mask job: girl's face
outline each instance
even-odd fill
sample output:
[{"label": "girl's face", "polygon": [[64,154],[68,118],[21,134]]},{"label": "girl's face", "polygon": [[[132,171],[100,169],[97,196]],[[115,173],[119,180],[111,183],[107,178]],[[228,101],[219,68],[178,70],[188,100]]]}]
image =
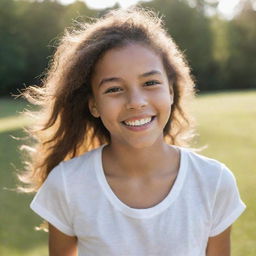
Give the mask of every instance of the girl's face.
[{"label": "girl's face", "polygon": [[94,117],[100,117],[104,125],[111,135],[111,143],[138,148],[148,147],[158,142],[163,143],[163,130],[169,118],[173,101],[173,95],[172,90],[169,85],[167,76],[160,56],[151,49],[140,44],[130,44],[121,48],[108,50],[97,63],[92,78],[92,84],[93,96],[89,102],[89,107],[91,112]]}]

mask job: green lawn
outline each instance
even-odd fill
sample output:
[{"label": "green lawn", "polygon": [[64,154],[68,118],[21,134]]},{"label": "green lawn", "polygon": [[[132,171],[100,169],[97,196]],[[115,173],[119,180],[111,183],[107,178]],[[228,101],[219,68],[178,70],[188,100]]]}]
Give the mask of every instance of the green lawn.
[{"label": "green lawn", "polygon": [[0,132],[10,131],[13,130],[17,130],[17,128],[24,126],[28,123],[28,118],[22,117],[24,116],[18,115],[25,109],[29,109],[30,107],[28,103],[24,100],[21,99],[17,100],[11,100],[8,98],[0,98]]},{"label": "green lawn", "polygon": [[[256,176],[255,168],[256,164],[256,91],[246,91],[244,92],[233,92],[206,94],[197,97],[193,108],[198,124],[198,132],[199,134],[197,146],[207,145],[209,147],[200,153],[217,159],[226,164],[235,174],[242,198],[247,206],[247,210],[233,226],[232,235],[232,256],[256,256],[255,232],[256,228],[256,211],[255,198]],[[33,195],[16,194],[13,190],[17,182],[15,175],[15,168],[21,168],[21,162],[17,146],[23,143],[11,138],[11,136],[18,137],[23,135],[21,128],[28,120],[17,117],[17,112],[22,110],[27,105],[24,101],[18,100],[0,99],[0,173],[1,177],[0,182],[0,200],[1,204],[0,213],[0,255],[23,256],[42,256],[47,255],[47,233],[34,231],[34,226],[40,223],[40,218],[35,215],[28,207]]]}]

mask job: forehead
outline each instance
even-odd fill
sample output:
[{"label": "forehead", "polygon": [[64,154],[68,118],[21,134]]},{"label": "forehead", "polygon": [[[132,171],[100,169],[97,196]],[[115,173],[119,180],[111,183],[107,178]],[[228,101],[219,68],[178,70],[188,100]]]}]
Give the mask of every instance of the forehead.
[{"label": "forehead", "polygon": [[99,79],[103,76],[108,76],[112,75],[125,76],[133,74],[139,74],[150,71],[150,70],[157,69],[163,72],[164,70],[162,60],[160,56],[157,52],[152,49],[141,44],[129,44],[119,48],[115,48],[107,51],[96,64],[94,70],[94,77]]}]

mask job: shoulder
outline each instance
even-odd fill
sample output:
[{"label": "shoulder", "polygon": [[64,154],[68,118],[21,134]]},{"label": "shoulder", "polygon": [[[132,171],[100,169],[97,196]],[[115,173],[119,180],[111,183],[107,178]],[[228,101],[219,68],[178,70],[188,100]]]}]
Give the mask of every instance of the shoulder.
[{"label": "shoulder", "polygon": [[190,168],[194,168],[205,172],[209,171],[212,172],[212,171],[217,172],[221,172],[222,167],[223,169],[224,164],[218,160],[213,158],[207,157],[198,153],[192,149],[181,147],[180,148],[188,163],[188,165]]},{"label": "shoulder", "polygon": [[62,164],[63,168],[68,170],[69,169],[78,169],[82,166],[90,165],[92,162],[95,156],[96,155],[98,154],[101,147],[99,147],[90,151],[86,152],[79,156],[77,156],[69,160],[65,161],[62,162]]},{"label": "shoulder", "polygon": [[235,178],[232,172],[225,164],[218,160],[208,157],[207,157],[196,152],[191,149],[185,148],[181,148],[182,153],[184,158],[183,160],[186,161],[187,173],[191,177],[193,176],[199,182],[204,182],[204,185],[205,183],[207,187],[214,187],[216,188],[219,184],[221,180],[225,183],[233,183],[235,179]]},{"label": "shoulder", "polygon": [[74,178],[78,180],[79,176],[84,175],[84,173],[88,174],[94,167],[96,155],[97,157],[100,152],[101,148],[101,146],[97,148],[87,152],[81,155],[68,160],[62,162],[51,171],[49,176],[57,176],[61,171],[61,174],[66,180]]}]

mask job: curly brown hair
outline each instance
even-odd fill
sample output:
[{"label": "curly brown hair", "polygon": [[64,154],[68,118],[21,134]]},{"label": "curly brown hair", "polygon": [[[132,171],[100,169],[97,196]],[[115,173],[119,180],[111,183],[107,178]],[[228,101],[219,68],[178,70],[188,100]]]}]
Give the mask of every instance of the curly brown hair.
[{"label": "curly brown hair", "polygon": [[58,46],[47,71],[42,86],[30,86],[21,94],[30,102],[41,107],[36,112],[28,111],[28,114],[32,115],[34,122],[27,130],[34,143],[29,146],[22,146],[28,154],[28,160],[25,167],[26,171],[19,175],[20,180],[28,185],[22,189],[28,192],[37,191],[52,169],[62,161],[69,159],[94,148],[102,144],[110,142],[110,134],[99,119],[94,118],[91,114],[88,105],[88,100],[92,96],[91,79],[95,64],[105,52],[116,47],[122,47],[129,43],[141,43],[157,52],[161,56],[170,83],[173,87],[174,99],[170,116],[163,132],[165,140],[171,144],[181,146],[188,146],[194,134],[193,120],[186,107],[186,103],[195,93],[194,84],[190,74],[190,70],[183,55],[165,29],[161,18],[151,10],[134,7],[125,10],[119,9],[110,11],[105,16],[88,23],[81,23],[79,28],[66,30],[64,35],[59,41]]}]

